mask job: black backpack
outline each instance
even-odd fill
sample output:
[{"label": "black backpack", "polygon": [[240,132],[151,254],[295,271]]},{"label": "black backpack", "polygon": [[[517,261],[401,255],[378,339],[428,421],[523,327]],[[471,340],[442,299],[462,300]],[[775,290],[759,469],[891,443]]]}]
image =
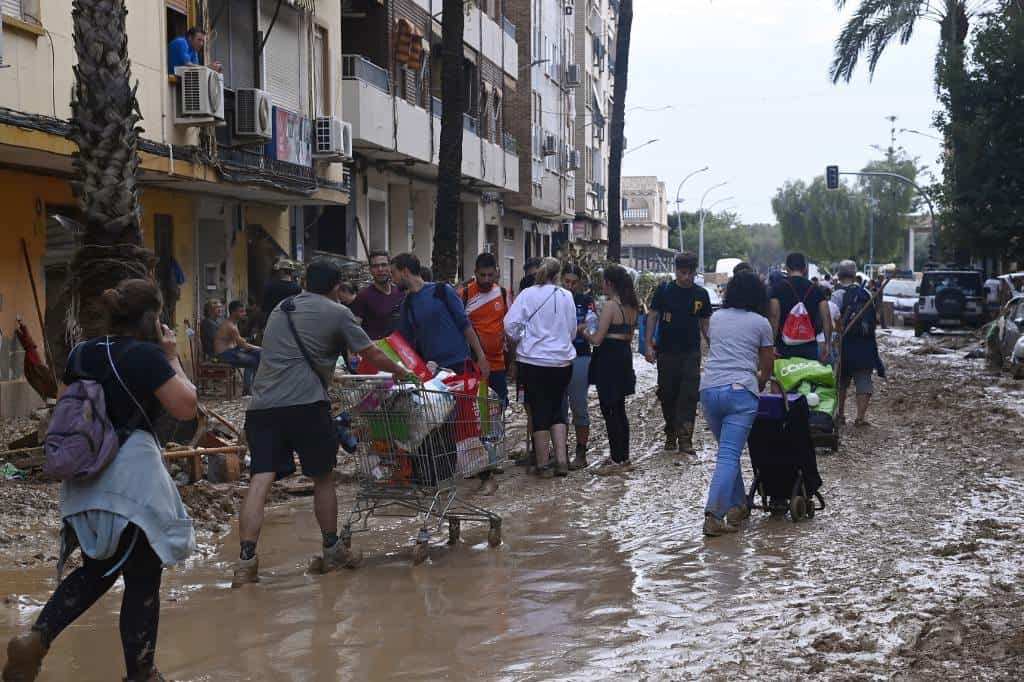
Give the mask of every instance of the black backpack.
[{"label": "black backpack", "polygon": [[841,310],[841,316],[845,335],[860,338],[874,338],[877,324],[876,310],[870,294],[863,286],[852,284],[845,289]]}]

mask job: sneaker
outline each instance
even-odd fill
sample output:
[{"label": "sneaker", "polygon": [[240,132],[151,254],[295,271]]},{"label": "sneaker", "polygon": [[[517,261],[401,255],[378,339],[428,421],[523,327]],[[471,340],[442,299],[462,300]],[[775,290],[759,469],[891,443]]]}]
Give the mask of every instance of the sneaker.
[{"label": "sneaker", "polygon": [[595,469],[595,473],[600,476],[606,476],[621,473],[621,465],[608,458]]},{"label": "sneaker", "polygon": [[332,546],[323,548],[321,572],[326,573],[330,572],[339,568],[346,568],[355,569],[361,564],[363,556],[361,552],[345,546],[343,542],[339,540]]},{"label": "sneaker", "polygon": [[243,560],[239,560],[234,569],[231,587],[238,588],[246,584],[259,583],[260,579],[258,573],[258,568],[259,564],[258,557],[254,555],[251,559]]},{"label": "sneaker", "polygon": [[10,640],[7,647],[7,661],[3,667],[2,680],[16,682],[31,682],[36,679],[41,667],[42,662],[48,650],[43,641],[42,635],[38,630],[33,630],[28,633]]},{"label": "sneaker", "polygon": [[725,534],[737,532],[738,528],[725,519],[717,519],[711,513],[706,513],[703,528],[704,535],[710,537],[719,536]]},{"label": "sneaker", "polygon": [[744,504],[739,506],[733,507],[727,511],[726,520],[729,524],[736,526],[743,521],[750,517],[750,510],[748,506]]},{"label": "sneaker", "polygon": [[677,438],[673,435],[667,435],[664,447],[663,452],[667,454],[673,454],[677,452],[679,448]]}]

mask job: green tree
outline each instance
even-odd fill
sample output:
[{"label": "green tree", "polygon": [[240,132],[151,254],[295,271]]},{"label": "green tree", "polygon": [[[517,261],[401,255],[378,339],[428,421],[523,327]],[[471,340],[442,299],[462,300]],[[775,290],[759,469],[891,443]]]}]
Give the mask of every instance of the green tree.
[{"label": "green tree", "polygon": [[72,310],[77,313],[68,334],[71,339],[101,335],[105,326],[100,300],[102,292],[126,278],[150,277],[155,260],[152,253],[142,247],[142,215],[137,184],[139,124],[141,118],[135,88],[131,85],[130,63],[127,55],[126,8],[124,0],[75,0],[72,6],[73,36],[77,59],[75,67],[69,138],[79,147],[73,162],[76,177],[73,184],[84,219],[83,245],[75,255],[71,268]]},{"label": "green tree", "polygon": [[813,261],[821,265],[829,265],[845,258],[853,258],[862,263],[868,254],[868,238],[867,234],[868,208],[863,196],[855,189],[843,182],[837,190],[827,190],[823,177],[819,176],[809,185],[801,180],[786,183],[777,193],[771,204],[780,226],[785,249],[802,251]]},{"label": "green tree", "polygon": [[[894,261],[904,254],[909,215],[919,207],[918,195],[913,187],[897,180],[884,177],[861,176],[858,180],[858,186],[873,213],[875,262],[887,262]],[[861,170],[892,172],[916,181],[919,169],[915,160],[890,148],[885,159],[870,162]]]},{"label": "green tree", "polygon": [[[719,258],[746,258],[749,251],[749,234],[742,225],[737,224],[737,217],[735,213],[725,211],[718,213],[706,213],[704,229],[705,245],[705,260],[707,267],[713,268]],[[684,211],[682,215],[683,221],[683,242],[686,250],[696,252],[699,244],[699,214]],[[669,216],[670,231],[669,236],[669,248],[678,250],[678,230],[673,226],[678,225],[678,215],[674,213]]]},{"label": "green tree", "polygon": [[756,271],[766,273],[783,263],[787,252],[783,243],[781,230],[779,224],[756,223],[742,226],[746,232],[749,246],[747,260]]},{"label": "green tree", "polygon": [[[1024,1],[1014,0],[1001,3],[1001,10],[986,17],[976,34],[963,83],[966,115],[963,119],[955,120],[953,105],[947,90],[940,96],[945,109],[938,118],[939,126],[948,137],[956,131],[962,142],[955,168],[948,164],[945,169],[945,222],[951,226],[947,236],[948,245],[965,255],[1010,260],[1024,260],[1024,100]],[[960,180],[954,183],[954,172]]]}]

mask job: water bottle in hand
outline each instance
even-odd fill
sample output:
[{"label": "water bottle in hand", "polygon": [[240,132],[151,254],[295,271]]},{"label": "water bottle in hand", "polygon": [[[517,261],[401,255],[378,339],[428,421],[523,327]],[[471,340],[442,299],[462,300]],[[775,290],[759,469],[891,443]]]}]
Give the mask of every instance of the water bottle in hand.
[{"label": "water bottle in hand", "polygon": [[598,317],[596,313],[591,310],[586,315],[585,319],[585,323],[588,333],[592,335],[596,333],[598,326]]}]

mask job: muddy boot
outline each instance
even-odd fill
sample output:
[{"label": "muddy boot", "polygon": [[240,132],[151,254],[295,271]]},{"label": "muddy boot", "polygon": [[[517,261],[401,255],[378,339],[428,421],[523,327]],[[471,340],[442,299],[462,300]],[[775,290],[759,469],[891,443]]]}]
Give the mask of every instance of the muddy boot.
[{"label": "muddy boot", "polygon": [[678,450],[678,440],[674,434],[666,434],[666,438],[665,443],[663,450],[664,454],[675,454]]},{"label": "muddy boot", "polygon": [[726,520],[730,525],[737,526],[743,521],[750,517],[750,509],[746,504],[733,507],[728,510],[726,516]]},{"label": "muddy boot", "polygon": [[130,678],[127,677],[123,678],[123,682],[170,682],[154,667],[146,672],[141,672],[135,676]]},{"label": "muddy boot", "polygon": [[340,540],[330,547],[324,547],[321,562],[321,573],[327,573],[340,568],[346,568],[355,569],[361,564],[363,556],[361,551],[353,550],[345,546]]},{"label": "muddy boot", "polygon": [[238,561],[234,569],[233,578],[231,588],[238,588],[246,584],[259,583],[258,566],[259,566],[258,557],[254,555],[252,558]]},{"label": "muddy boot", "polygon": [[586,452],[586,448],[577,447],[574,459],[569,464],[569,470],[574,471],[586,468],[588,465]]},{"label": "muddy boot", "polygon": [[7,651],[7,661],[3,668],[2,677],[3,682],[31,682],[36,679],[48,649],[43,640],[42,634],[35,629],[26,634],[9,640]]},{"label": "muddy boot", "polygon": [[703,534],[710,537],[719,536],[724,534],[737,532],[738,528],[725,519],[718,519],[709,513],[706,513],[703,528]]}]

